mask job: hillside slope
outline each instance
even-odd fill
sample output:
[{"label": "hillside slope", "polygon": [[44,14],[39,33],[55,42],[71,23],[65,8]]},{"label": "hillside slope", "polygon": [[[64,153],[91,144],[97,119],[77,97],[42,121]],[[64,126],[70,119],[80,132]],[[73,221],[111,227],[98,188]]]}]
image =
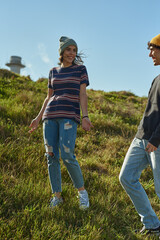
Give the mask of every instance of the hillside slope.
[{"label": "hillside slope", "polygon": [[[78,207],[77,192],[73,187],[65,167],[61,163],[62,173],[63,191],[62,193],[65,200],[63,206],[52,211],[48,207],[51,194],[48,176],[47,164],[44,154],[44,150],[42,132],[42,123],[39,127],[32,135],[28,133],[28,127],[33,117],[35,117],[40,109],[47,92],[47,79],[40,79],[35,83],[28,77],[23,77],[2,69],[0,71],[0,190],[0,239],[62,239],[83,239],[87,240],[94,239],[106,239],[110,240],[115,239],[143,239],[133,233],[133,229],[141,226],[139,217],[133,208],[132,204],[119,183],[118,176],[125,154],[135,133],[146,103],[146,98],[141,98],[130,92],[108,92],[88,90],[89,115],[94,127],[89,133],[84,132],[80,125],[78,128],[78,135],[76,143],[76,155],[82,169],[85,181],[85,185],[89,193],[91,206],[89,210],[85,212],[81,212]],[[142,176],[144,186],[151,200],[152,205],[160,215],[159,205],[158,200],[154,192],[153,182],[151,170],[147,169]]]}]

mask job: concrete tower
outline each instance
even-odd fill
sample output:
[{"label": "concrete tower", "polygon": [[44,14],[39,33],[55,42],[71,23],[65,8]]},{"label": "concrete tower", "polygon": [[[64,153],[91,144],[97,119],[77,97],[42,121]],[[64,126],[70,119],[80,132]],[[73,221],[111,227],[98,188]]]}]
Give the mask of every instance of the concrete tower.
[{"label": "concrete tower", "polygon": [[12,72],[20,74],[20,69],[25,67],[26,66],[22,64],[21,61],[21,57],[17,56],[11,56],[10,58],[10,62],[5,64],[7,65],[6,66],[10,67],[10,69]]}]

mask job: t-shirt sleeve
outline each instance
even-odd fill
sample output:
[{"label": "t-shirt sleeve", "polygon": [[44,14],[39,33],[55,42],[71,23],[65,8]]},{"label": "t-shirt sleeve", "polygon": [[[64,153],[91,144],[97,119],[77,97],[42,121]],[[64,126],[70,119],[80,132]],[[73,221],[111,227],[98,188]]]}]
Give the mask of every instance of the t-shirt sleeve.
[{"label": "t-shirt sleeve", "polygon": [[52,90],[51,80],[52,76],[52,72],[50,70],[48,80],[48,88],[51,88]]},{"label": "t-shirt sleeve", "polygon": [[85,83],[87,87],[89,84],[89,80],[87,70],[85,66],[82,66],[81,73],[81,80],[80,84],[84,84]]}]

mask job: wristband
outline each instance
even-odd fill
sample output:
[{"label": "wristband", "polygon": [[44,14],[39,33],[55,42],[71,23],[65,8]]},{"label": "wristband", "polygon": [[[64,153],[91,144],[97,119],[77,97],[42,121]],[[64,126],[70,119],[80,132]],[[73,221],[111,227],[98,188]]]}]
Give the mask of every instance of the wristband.
[{"label": "wristband", "polygon": [[82,119],[84,118],[88,118],[88,116],[83,116]]}]

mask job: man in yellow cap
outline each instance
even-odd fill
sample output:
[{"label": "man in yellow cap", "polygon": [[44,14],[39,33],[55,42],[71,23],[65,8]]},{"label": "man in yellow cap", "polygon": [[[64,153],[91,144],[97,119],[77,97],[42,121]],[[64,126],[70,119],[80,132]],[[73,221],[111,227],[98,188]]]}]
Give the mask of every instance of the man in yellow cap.
[{"label": "man in yellow cap", "polygon": [[148,43],[148,49],[150,49],[150,53],[149,56],[152,57],[154,65],[157,66],[155,65],[160,65],[160,34],[155,37],[149,42]]},{"label": "man in yellow cap", "polygon": [[[119,178],[122,185],[125,190],[131,199],[137,211],[141,218],[141,222],[143,223],[143,227],[140,231],[141,234],[160,234],[160,221],[158,218],[151,205],[147,195],[139,180],[141,173],[149,164],[152,169],[154,179],[155,191],[160,200],[160,75],[158,75],[153,81],[149,92],[147,105],[142,119],[139,125],[138,130],[134,139],[133,140],[124,160],[124,162],[120,174]],[[148,49],[150,50],[149,57],[151,57],[155,66],[160,65],[160,34],[151,40],[148,44]]]}]

